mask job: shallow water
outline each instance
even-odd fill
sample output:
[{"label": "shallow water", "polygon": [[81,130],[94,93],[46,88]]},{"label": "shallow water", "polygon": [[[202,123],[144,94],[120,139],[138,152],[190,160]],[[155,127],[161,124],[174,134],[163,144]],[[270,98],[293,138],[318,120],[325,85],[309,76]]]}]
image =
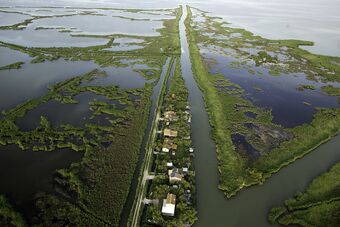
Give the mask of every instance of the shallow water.
[{"label": "shallow water", "polygon": [[32,26],[28,26],[25,30],[0,30],[0,40],[4,42],[25,46],[32,47],[84,47],[98,45],[102,45],[106,44],[109,40],[102,38],[76,37],[72,36],[68,33],[60,32],[56,29],[40,30],[35,30]]},{"label": "shallow water", "polygon": [[[316,107],[323,107],[327,108],[340,107],[337,97],[325,95],[319,88],[328,84],[326,83],[309,81],[303,73],[289,74],[283,74],[279,76],[274,76],[270,75],[267,69],[253,66],[252,69],[256,71],[254,74],[249,73],[248,69],[230,67],[230,63],[236,61],[236,59],[217,54],[204,50],[204,56],[208,59],[213,59],[214,63],[209,66],[212,74],[222,73],[226,79],[241,86],[245,91],[244,97],[252,101],[255,105],[263,108],[272,110],[273,122],[281,125],[285,127],[293,127],[304,123],[308,123],[312,121],[313,116]],[[312,85],[317,88],[314,90],[308,90],[300,91],[297,89],[301,85]],[[333,83],[333,85],[340,86],[339,84]],[[262,73],[259,76],[256,72]]]},{"label": "shallow water", "polygon": [[132,18],[138,19],[155,20],[173,19],[176,18],[172,15],[166,14],[163,12],[153,11],[149,13],[140,12],[136,13],[126,12],[113,12],[109,15],[114,16],[120,16]]},{"label": "shallow water", "polygon": [[73,62],[62,60],[58,60],[56,61],[33,64],[27,63],[21,68],[17,70],[16,69],[10,70],[0,70],[0,110],[8,109],[17,105],[18,104],[27,100],[39,97],[48,91],[47,86],[73,77],[81,75],[94,69],[98,66],[91,62],[79,61]]},{"label": "shallow water", "polygon": [[31,217],[33,212],[32,208],[35,194],[42,191],[50,193],[53,192],[52,181],[52,177],[56,169],[59,169],[67,167],[72,163],[80,161],[83,155],[82,153],[75,152],[71,150],[57,150],[53,152],[41,152],[23,151],[13,144],[9,146],[0,146],[0,194],[5,194],[10,200],[13,205],[23,211],[26,217]]},{"label": "shallow water", "polygon": [[100,35],[121,34],[136,35],[151,36],[155,36],[160,34],[155,30],[162,27],[162,21],[140,21],[118,18],[107,16],[83,15],[77,15],[75,16],[67,17],[49,18],[41,19],[36,21],[32,26],[37,27],[41,26],[44,27],[59,27],[59,26],[68,28],[72,27],[76,28],[81,31],[79,34],[93,34]]},{"label": "shallow water", "polygon": [[13,25],[22,22],[27,19],[30,19],[31,17],[27,15],[18,14],[14,13],[10,13],[0,12],[0,26],[4,26]]},{"label": "shallow water", "polygon": [[110,103],[114,102],[109,101],[103,96],[97,95],[89,92],[85,92],[77,95],[73,98],[79,103],[73,104],[63,104],[57,101],[53,100],[46,103],[41,104],[36,108],[27,112],[24,117],[19,119],[17,122],[17,124],[21,130],[26,131],[34,130],[39,125],[40,121],[40,116],[46,117],[51,123],[52,127],[58,127],[63,124],[70,124],[76,127],[84,127],[86,123],[93,123],[99,125],[108,125],[109,122],[104,117],[97,117],[93,119],[90,119],[93,113],[89,108],[89,102],[94,100],[103,101]]},{"label": "shallow water", "polygon": [[291,0],[277,0],[273,1],[259,0],[245,0],[241,1],[235,0],[225,0],[203,1],[192,0],[192,5],[204,10],[210,12],[215,16],[221,17],[226,21],[231,22],[231,27],[240,27],[248,30],[266,38],[273,39],[294,39],[307,40],[315,42],[315,47],[302,47],[314,53],[326,55],[340,56],[340,17],[338,11],[340,8],[340,2],[336,0],[327,0],[323,1],[315,0],[303,0],[299,1]]},{"label": "shallow water", "polygon": [[[22,61],[20,62],[25,62],[31,59],[32,58],[28,55],[19,51],[12,50],[8,48],[0,46],[0,67],[4,66],[17,62]],[[1,71],[0,73],[1,75]]]},{"label": "shallow water", "polygon": [[338,11],[340,4],[339,0],[326,0],[322,1],[316,0],[303,0],[299,1],[291,0],[277,0],[273,1],[261,0],[245,0],[241,1],[235,0],[214,0],[210,1],[200,0],[182,0],[170,1],[164,0],[152,1],[139,1],[129,0],[118,2],[114,2],[107,0],[76,0],[71,2],[66,0],[53,1],[39,0],[14,0],[3,0],[1,5],[6,6],[26,5],[27,6],[54,6],[63,7],[67,6],[78,7],[90,7],[139,8],[153,9],[162,8],[173,8],[178,6],[178,4],[189,4],[212,13],[213,15],[222,17],[226,20],[232,23],[232,26],[244,28],[267,38],[280,39],[298,39],[314,41],[316,46],[303,48],[319,54],[340,56],[340,20]]},{"label": "shallow water", "polygon": [[116,85],[120,87],[121,88],[127,89],[132,88],[143,88],[146,82],[145,80],[138,72],[134,71],[132,67],[105,67],[100,69],[104,71],[107,73],[107,76],[97,78],[89,82],[86,82],[82,83],[82,86],[99,86]]},{"label": "shallow water", "polygon": [[21,13],[33,16],[45,16],[64,15],[70,15],[81,12],[83,11],[79,9],[67,9],[63,7],[59,8],[51,8],[41,7],[41,4],[40,7],[24,7],[20,6],[8,8],[5,8],[3,9],[7,11]]}]

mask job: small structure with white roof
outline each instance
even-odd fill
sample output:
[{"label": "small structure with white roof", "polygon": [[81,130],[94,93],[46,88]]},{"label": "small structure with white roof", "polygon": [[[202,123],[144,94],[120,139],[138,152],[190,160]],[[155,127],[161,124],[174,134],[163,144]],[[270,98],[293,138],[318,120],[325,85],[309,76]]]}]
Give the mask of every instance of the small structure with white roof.
[{"label": "small structure with white roof", "polygon": [[176,200],[176,195],[169,193],[168,192],[166,199],[163,199],[162,212],[163,215],[170,216],[174,216],[175,212]]},{"label": "small structure with white roof", "polygon": [[173,163],[171,162],[167,162],[166,166],[169,168],[173,167]]}]

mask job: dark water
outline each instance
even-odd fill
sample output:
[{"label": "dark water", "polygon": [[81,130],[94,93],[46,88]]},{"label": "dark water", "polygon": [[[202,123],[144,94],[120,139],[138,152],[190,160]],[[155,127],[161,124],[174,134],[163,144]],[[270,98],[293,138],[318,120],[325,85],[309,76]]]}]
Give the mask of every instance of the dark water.
[{"label": "dark water", "polygon": [[89,108],[89,102],[95,100],[102,101],[119,106],[119,102],[113,102],[108,100],[103,96],[97,95],[89,92],[85,92],[77,95],[73,98],[79,103],[75,104],[63,104],[57,101],[53,100],[46,103],[40,105],[36,108],[32,110],[28,111],[24,117],[19,119],[17,123],[21,130],[26,131],[33,130],[39,125],[40,121],[40,116],[46,117],[51,123],[53,127],[58,127],[63,124],[70,124],[77,127],[84,127],[86,123],[92,123],[100,125],[109,125],[110,123],[102,116],[97,116],[93,119],[90,119],[93,113]]},{"label": "dark water", "polygon": [[68,167],[71,163],[80,161],[83,155],[82,153],[78,153],[71,150],[64,149],[62,150],[57,150],[53,152],[44,152],[22,151],[15,145],[8,146],[0,146],[0,194],[6,195],[14,206],[24,213],[27,217],[31,216],[32,212],[34,197],[37,192],[42,192],[53,193],[52,180],[52,176],[56,170]]},{"label": "dark water", "polygon": [[256,186],[242,190],[237,196],[228,200],[218,188],[219,181],[218,164],[215,148],[215,145],[210,136],[211,128],[209,124],[207,113],[205,109],[202,94],[196,84],[192,73],[187,40],[185,34],[185,28],[183,21],[186,16],[186,9],[180,23],[181,44],[183,49],[181,59],[183,73],[189,92],[189,100],[192,107],[192,124],[193,144],[195,148],[195,163],[197,196],[198,222],[193,226],[202,227],[210,226],[219,227],[260,227],[271,226],[267,221],[268,211],[274,206],[282,205],[284,200],[292,196],[298,191],[303,191],[311,180],[324,172],[337,162],[340,161],[340,136],[335,137],[329,142],[321,146],[303,158],[284,168],[278,173],[274,175],[261,186]]},{"label": "dark water", "polygon": [[103,77],[96,78],[96,79],[89,82],[86,82],[82,83],[82,86],[106,86],[112,84],[119,86],[121,88],[127,89],[134,88],[143,88],[145,84],[145,80],[138,72],[134,71],[132,67],[108,67],[100,69],[103,70],[107,73],[107,76]]},{"label": "dark water", "polygon": [[27,54],[17,51],[12,50],[8,48],[0,46],[0,67],[14,63],[19,61],[24,62],[28,61],[30,58]]},{"label": "dark water", "polygon": [[261,153],[257,150],[250,144],[247,141],[244,135],[239,134],[235,134],[231,136],[231,138],[233,143],[237,148],[237,150],[242,152],[241,155],[245,156],[252,159],[255,159],[261,156]]},{"label": "dark water", "polygon": [[56,61],[33,64],[27,63],[21,68],[17,70],[16,69],[10,70],[0,70],[0,111],[11,108],[29,99],[37,98],[48,92],[48,85],[52,84],[81,75],[94,69],[98,66],[91,62],[82,61],[74,62],[66,61],[61,59]]},{"label": "dark water", "polygon": [[[322,107],[329,108],[340,107],[337,97],[325,95],[325,94],[321,92],[320,87],[327,85],[326,83],[314,82],[306,79],[306,77],[303,73],[289,74],[283,74],[279,76],[274,76],[270,75],[267,69],[254,66],[252,69],[261,73],[261,75],[256,75],[249,73],[248,69],[237,68],[233,68],[228,64],[236,60],[231,57],[224,56],[216,54],[209,54],[207,53],[203,55],[208,59],[213,59],[217,63],[211,65],[211,73],[222,73],[226,79],[241,86],[245,91],[245,97],[253,102],[257,106],[267,109],[272,109],[273,122],[281,125],[285,127],[292,127],[311,122],[315,112],[315,107]],[[301,84],[306,85],[312,85],[317,88],[314,90],[308,90],[300,91],[297,89]],[[335,86],[340,86],[338,83],[334,83]],[[311,104],[307,106],[304,102]]]}]

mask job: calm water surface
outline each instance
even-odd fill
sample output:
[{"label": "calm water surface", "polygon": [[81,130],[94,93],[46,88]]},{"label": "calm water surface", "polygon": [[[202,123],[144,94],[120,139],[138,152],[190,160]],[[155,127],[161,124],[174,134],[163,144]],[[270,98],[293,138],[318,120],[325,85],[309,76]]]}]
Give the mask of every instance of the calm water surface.
[{"label": "calm water surface", "polygon": [[185,27],[183,22],[186,15],[186,9],[180,22],[180,30],[182,50],[181,60],[183,73],[186,84],[189,90],[189,101],[192,107],[193,118],[192,122],[193,144],[195,148],[195,162],[197,197],[198,221],[194,226],[203,227],[207,226],[226,227],[259,227],[271,226],[266,220],[269,210],[274,206],[281,205],[284,200],[292,196],[298,191],[303,191],[311,180],[324,172],[337,162],[340,161],[340,135],[336,137],[328,143],[321,146],[305,157],[284,168],[278,173],[274,175],[261,186],[257,186],[249,188],[243,190],[234,197],[228,200],[218,188],[219,180],[219,174],[217,168],[218,163],[215,150],[215,145],[210,136],[211,127],[210,127],[201,92],[197,86],[192,73],[188,45],[185,32]]},{"label": "calm water surface", "polygon": [[[181,61],[186,84],[189,89],[189,100],[192,106],[193,122],[192,127],[195,150],[195,161],[199,220],[195,226],[241,226],[269,226],[266,220],[267,213],[272,206],[281,205],[283,200],[294,195],[296,191],[302,191],[311,180],[325,171],[340,159],[340,137],[338,136],[328,143],[321,146],[304,158],[285,168],[262,185],[243,190],[231,200],[227,200],[218,188],[218,175],[215,145],[210,137],[210,128],[201,93],[192,77],[191,66],[183,21],[186,15],[185,11],[180,23],[181,44],[183,49]],[[314,0],[297,2],[292,0],[277,0],[269,2],[262,0],[246,0],[242,1],[230,0],[221,1],[217,0],[211,1],[195,0],[197,1],[182,1],[221,16],[226,20],[232,22],[232,26],[242,27],[269,38],[281,38],[307,39],[316,42],[316,46],[308,49],[316,53],[340,56],[339,25],[339,2],[335,0],[318,1]],[[36,191],[51,191],[51,176],[56,169],[64,168],[81,159],[81,154],[66,150],[51,152],[24,152],[13,146],[0,147],[0,193],[7,193],[10,199],[16,201],[15,206],[23,207],[30,203]],[[120,33],[156,35],[155,29],[136,23],[130,27],[124,26],[123,22],[117,26],[108,21],[102,24],[90,23],[105,18],[102,16],[77,16],[74,21],[71,17],[46,20],[41,24],[33,24],[23,31],[0,31],[0,40],[17,44],[31,46],[66,46],[82,46],[105,44],[106,39],[96,39],[80,37],[72,37],[67,33],[61,33],[56,30],[33,30],[38,25],[76,27],[79,31],[97,34]],[[6,109],[29,98],[37,97],[47,92],[47,85],[88,72],[97,66],[92,62],[70,62],[59,60],[38,64],[26,64],[19,70],[0,71],[0,110]],[[130,0],[121,2],[85,0],[66,1],[42,0],[31,1],[23,0],[2,0],[0,6],[28,5],[33,6],[76,6],[97,7],[101,6],[139,8],[168,8],[177,7],[179,1],[142,1],[138,2]],[[249,78],[241,76],[237,79],[233,71],[229,71],[230,79],[240,83],[257,100],[263,100],[263,95],[277,88],[283,83],[287,83],[288,89],[277,93],[275,100],[282,96],[295,97],[288,75],[278,78]],[[34,14],[69,13],[79,12],[79,9],[56,9],[41,11],[31,8],[21,8],[21,10]],[[312,105],[334,105],[334,100],[325,100],[321,98]],[[299,103],[311,96],[320,96],[306,90],[300,100],[295,101]],[[134,197],[132,189],[125,209],[131,206]],[[254,85],[262,86],[264,94],[253,91]],[[136,75],[136,84],[144,84],[144,79],[139,81]],[[156,28],[162,22],[152,21]],[[126,81],[124,78],[110,81]],[[82,110],[80,105],[80,115],[84,117]],[[89,22],[88,27],[81,19]],[[103,78],[103,84],[110,83]],[[126,86],[132,84],[127,80]],[[153,101],[153,110],[156,102]],[[124,220],[128,217],[123,215]],[[112,74],[118,72],[113,70]]]},{"label": "calm water surface", "polygon": [[0,70],[0,110],[8,109],[17,105],[18,104],[27,100],[39,97],[47,92],[48,90],[47,86],[77,76],[81,75],[95,69],[97,65],[91,62],[78,61],[74,62],[62,60],[61,59],[56,61],[33,64],[27,63],[17,70],[16,69],[10,70]]},{"label": "calm water surface", "polygon": [[[327,95],[321,91],[320,87],[330,84],[340,88],[340,83],[325,83],[312,81],[307,79],[305,74],[301,73],[289,74],[282,74],[279,76],[274,76],[270,75],[268,69],[254,66],[251,68],[256,72],[260,72],[261,75],[249,73],[248,69],[230,67],[230,63],[238,60],[236,59],[214,53],[215,51],[203,50],[205,59],[213,59],[214,63],[209,66],[211,74],[221,73],[227,79],[234,83],[240,85],[245,92],[245,97],[253,102],[257,106],[267,109],[271,109],[274,123],[280,124],[285,127],[292,127],[311,122],[317,107],[332,108],[340,107],[337,97]],[[307,90],[301,91],[297,89],[301,85],[312,85],[317,89],[313,90]]]},{"label": "calm water surface", "polygon": [[[17,62],[22,61],[20,62],[25,62],[31,59],[32,58],[28,55],[19,51],[12,50],[8,48],[0,46],[0,67],[4,66]],[[1,71],[0,73],[1,75]]]},{"label": "calm water surface", "polygon": [[22,22],[27,19],[30,19],[31,17],[27,15],[18,14],[14,13],[10,13],[0,12],[0,26],[6,26],[16,24]]},{"label": "calm water surface", "polygon": [[23,212],[26,217],[30,217],[33,211],[32,208],[34,201],[34,197],[37,192],[44,192],[53,193],[52,180],[52,176],[57,169],[65,168],[74,162],[79,162],[82,157],[82,153],[78,153],[71,150],[57,150],[53,152],[43,152],[23,151],[13,144],[9,146],[0,146],[0,194],[5,194],[10,200],[12,204]]}]

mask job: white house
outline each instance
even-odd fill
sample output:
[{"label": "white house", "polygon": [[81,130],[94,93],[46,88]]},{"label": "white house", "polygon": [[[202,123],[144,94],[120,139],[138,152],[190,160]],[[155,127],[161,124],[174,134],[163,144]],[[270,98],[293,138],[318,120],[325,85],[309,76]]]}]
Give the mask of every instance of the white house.
[{"label": "white house", "polygon": [[188,173],[188,168],[187,167],[183,167],[182,170],[183,173]]},{"label": "white house", "polygon": [[171,162],[167,162],[166,166],[171,168],[172,166],[173,168],[173,163]]},{"label": "white house", "polygon": [[168,192],[166,199],[163,199],[162,212],[163,215],[170,216],[174,216],[175,212],[176,200],[176,195],[169,193]]},{"label": "white house", "polygon": [[167,153],[171,150],[167,147],[163,147],[162,149],[162,153],[163,152]]}]

